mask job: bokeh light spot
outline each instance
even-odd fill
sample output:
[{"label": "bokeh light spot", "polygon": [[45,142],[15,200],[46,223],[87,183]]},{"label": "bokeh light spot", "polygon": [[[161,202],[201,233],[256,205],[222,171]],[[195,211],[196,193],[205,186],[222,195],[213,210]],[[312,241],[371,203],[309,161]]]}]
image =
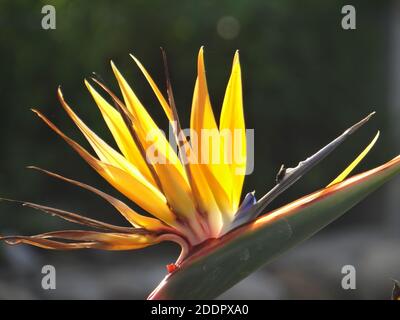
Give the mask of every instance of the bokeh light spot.
[{"label": "bokeh light spot", "polygon": [[221,38],[229,40],[235,38],[238,36],[240,29],[240,24],[238,20],[235,17],[231,16],[223,16],[218,20],[217,25],[217,32]]}]

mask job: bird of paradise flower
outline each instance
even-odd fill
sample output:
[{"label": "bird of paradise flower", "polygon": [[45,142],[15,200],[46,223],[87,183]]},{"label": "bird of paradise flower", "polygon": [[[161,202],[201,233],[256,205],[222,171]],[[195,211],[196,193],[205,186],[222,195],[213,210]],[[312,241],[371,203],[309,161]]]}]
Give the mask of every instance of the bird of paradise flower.
[{"label": "bird of paradise flower", "polygon": [[[174,241],[182,247],[181,254],[175,263],[168,266],[169,273],[149,297],[153,299],[172,298],[214,298],[256,269],[290,247],[307,238],[350,208],[371,192],[400,171],[400,156],[377,168],[344,180],[369,151],[378,139],[379,133],[352,163],[334,180],[326,188],[304,197],[272,212],[263,214],[267,205],[329,154],[349,136],[369,120],[373,113],[351,127],[338,137],[313,155],[293,168],[281,167],[277,175],[275,187],[257,201],[254,192],[248,193],[241,202],[246,163],[246,141],[242,94],[241,71],[238,51],[234,56],[232,70],[225,93],[219,124],[215,120],[208,92],[202,47],[198,53],[197,74],[194,90],[190,123],[192,132],[198,133],[204,130],[212,130],[220,133],[225,130],[241,132],[239,138],[233,138],[231,147],[239,151],[241,160],[223,161],[216,163],[187,160],[200,158],[200,147],[207,143],[199,134],[196,138],[199,148],[194,148],[193,139],[189,139],[183,134],[176,108],[164,52],[167,80],[167,99],[143,66],[132,54],[131,56],[148,81],[173,128],[178,150],[174,150],[163,134],[158,134],[151,142],[148,138],[149,132],[159,132],[158,127],[113,62],[111,65],[122,94],[123,101],[95,77],[91,80],[110,96],[110,103],[100,95],[89,81],[85,80],[85,84],[98,107],[120,151],[113,149],[82,121],[65,100],[59,87],[58,95],[61,105],[88,141],[98,157],[91,154],[76,142],[67,136],[40,111],[32,110],[97,172],[116,189],[152,216],[140,214],[121,201],[89,185],[37,167],[32,168],[95,193],[116,208],[132,227],[116,226],[62,210],[29,202],[20,202],[25,206],[40,210],[78,224],[91,227],[100,231],[73,230],[49,232],[32,236],[5,236],[0,238],[10,244],[28,244],[47,249],[70,250],[88,248],[111,250],[129,250],[142,248],[165,241]],[[160,163],[148,161],[146,151],[151,147],[167,161]],[[219,152],[223,160],[226,155],[226,145],[219,135]]]}]

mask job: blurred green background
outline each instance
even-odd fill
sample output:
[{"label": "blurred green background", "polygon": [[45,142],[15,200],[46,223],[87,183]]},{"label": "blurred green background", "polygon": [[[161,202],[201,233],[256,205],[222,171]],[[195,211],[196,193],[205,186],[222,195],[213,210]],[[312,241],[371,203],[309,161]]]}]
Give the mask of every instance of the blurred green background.
[{"label": "blurred green background", "polygon": [[[235,50],[240,49],[243,79],[245,111],[247,127],[255,129],[255,172],[246,179],[245,192],[255,190],[259,197],[273,186],[276,172],[282,163],[292,167],[374,109],[378,113],[371,122],[275,202],[273,208],[326,185],[369,143],[377,129],[381,129],[381,138],[375,148],[357,170],[365,170],[388,160],[398,154],[397,121],[393,121],[397,107],[390,103],[391,59],[391,13],[398,4],[394,1],[351,1],[357,12],[357,30],[343,30],[341,25],[343,1],[292,0],[214,1],[163,1],[159,0],[111,1],[42,1],[2,0],[0,4],[0,93],[2,108],[0,120],[0,140],[2,148],[0,179],[0,196],[38,202],[115,223],[125,223],[113,209],[91,194],[25,169],[26,165],[37,165],[96,186],[123,199],[94,173],[73,151],[29,111],[30,107],[38,108],[72,137],[87,146],[77,129],[59,105],[56,96],[57,85],[62,85],[65,98],[90,127],[112,144],[112,140],[97,108],[83,85],[83,79],[95,71],[118,93],[109,62],[111,58],[127,78],[148,110],[163,129],[168,127],[162,110],[145,80],[128,55],[133,52],[149,70],[160,85],[164,84],[160,45],[167,50],[177,105],[184,127],[188,126],[198,50],[204,44],[207,73],[212,103],[218,117]],[[160,279],[165,263],[173,261],[178,252],[176,247],[167,244],[137,252],[119,253],[88,252],[47,252],[34,248],[16,249],[0,245],[0,298],[6,298],[143,298]],[[387,197],[392,184],[373,195],[311,241],[325,241],[323,237],[340,237],[340,232],[365,229],[382,239],[388,235],[385,229],[393,224]],[[263,271],[269,278],[265,285],[273,294],[265,293],[264,298],[383,298],[390,285],[387,274],[381,279],[382,291],[351,293],[340,290],[340,280],[328,284],[315,291],[305,284],[296,285],[293,291],[288,283],[297,283],[277,274],[287,265],[282,261],[282,266],[275,264]],[[66,222],[7,203],[0,202],[0,234],[30,234],[51,230],[74,227]],[[92,276],[93,261],[98,261],[99,275],[82,290],[74,291],[74,280],[64,282],[64,289],[59,286],[56,293],[43,292],[40,288],[40,271],[32,261],[39,265],[48,261],[60,268],[74,272],[83,279]],[[122,265],[126,266],[130,273],[132,285],[117,293],[121,286],[107,287],[105,275]],[[41,9],[46,3],[56,7],[56,30],[43,30]],[[316,255],[326,249],[302,248],[307,253],[299,258],[307,265],[306,256],[310,250]],[[156,266],[156,276],[146,275],[145,263]],[[148,277],[149,281],[139,286],[134,284],[138,277]],[[339,266],[328,277],[341,279]],[[281,291],[268,285],[281,280]],[[249,281],[248,292],[254,292]],[[330,257],[335,261],[335,251]],[[320,269],[325,268],[322,259]]]}]

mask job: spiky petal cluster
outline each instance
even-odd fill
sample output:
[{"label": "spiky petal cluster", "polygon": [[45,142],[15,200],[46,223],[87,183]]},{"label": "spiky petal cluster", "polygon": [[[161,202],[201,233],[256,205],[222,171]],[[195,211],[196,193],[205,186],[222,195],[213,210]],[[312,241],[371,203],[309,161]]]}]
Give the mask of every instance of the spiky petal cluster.
[{"label": "spiky petal cluster", "polygon": [[[1,238],[12,244],[25,243],[49,249],[69,249],[92,248],[111,250],[124,250],[141,248],[166,240],[178,242],[183,248],[181,259],[189,252],[190,248],[210,238],[217,238],[236,227],[258,216],[270,201],[296,181],[308,170],[327,155],[349,135],[367,121],[371,115],[359,122],[314,155],[294,168],[281,168],[275,187],[256,203],[253,192],[247,195],[239,208],[246,166],[246,139],[242,95],[241,73],[238,51],[234,56],[232,69],[224,97],[219,124],[215,119],[208,92],[202,47],[198,53],[197,78],[195,83],[190,121],[190,143],[183,133],[177,113],[170,82],[166,81],[168,98],[164,96],[148,72],[135,57],[131,56],[149,83],[174,130],[178,151],[173,147],[160,130],[116,66],[110,62],[123,97],[122,101],[102,83],[96,79],[91,79],[109,96],[108,101],[85,79],[85,84],[98,107],[119,149],[115,150],[88,127],[66,102],[59,88],[58,97],[63,108],[85,137],[95,152],[95,156],[65,134],[41,112],[33,110],[44,122],[62,138],[99,174],[116,189],[152,216],[140,214],[121,201],[91,186],[36,167],[31,167],[45,173],[93,192],[107,201],[119,211],[132,227],[118,227],[73,213],[23,201],[23,205],[47,212],[73,222],[101,230],[97,231],[76,230],[52,232],[29,237],[21,236],[5,237]],[[360,155],[333,183],[341,182],[373,146],[378,136]],[[217,142],[217,149],[202,135],[203,131],[212,132]],[[150,161],[148,155],[150,149],[162,161]],[[235,132],[228,143],[222,132]],[[204,153],[211,157],[218,155],[218,162],[204,157]],[[233,157],[228,151],[233,149],[240,157]]]}]

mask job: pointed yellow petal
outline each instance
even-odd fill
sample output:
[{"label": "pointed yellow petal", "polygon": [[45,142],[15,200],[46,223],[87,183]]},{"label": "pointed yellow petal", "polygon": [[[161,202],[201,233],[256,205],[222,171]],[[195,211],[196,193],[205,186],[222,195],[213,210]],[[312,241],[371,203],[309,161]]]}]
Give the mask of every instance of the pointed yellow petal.
[{"label": "pointed yellow petal", "polygon": [[128,161],[132,163],[145,177],[150,182],[154,185],[156,185],[152,175],[138,147],[134,141],[119,112],[114,108],[91,86],[88,81],[85,80],[85,84],[100,110],[106,123],[110,130],[119,148]]},{"label": "pointed yellow petal", "polygon": [[173,121],[174,119],[171,108],[158,87],[150,75],[144,67],[136,57],[131,54],[130,56],[135,62],[144,75],[153,90],[163,109],[169,121]]},{"label": "pointed yellow petal", "polygon": [[380,134],[379,130],[373,139],[370,143],[358,156],[345,170],[328,185],[326,186],[329,187],[343,181],[351,172],[362,160],[368,153],[372,148],[378,139]]},{"label": "pointed yellow petal", "polygon": [[215,177],[219,178],[218,172],[216,166],[212,164],[213,146],[209,139],[202,135],[202,132],[212,134],[216,139],[212,142],[219,144],[219,133],[213,112],[209,96],[206,78],[203,51],[203,47],[201,47],[199,51],[197,64],[198,74],[195,85],[193,97],[190,122],[191,136],[191,142],[194,148],[194,154],[204,171],[206,169],[210,170]]},{"label": "pointed yellow petal", "polygon": [[[211,105],[208,91],[206,78],[203,51],[203,47],[201,47],[198,56],[198,74],[195,86],[195,91],[193,97],[191,116],[190,123],[191,129],[195,131],[199,137],[201,139],[201,129],[217,129],[217,125],[215,119]],[[200,145],[201,144],[201,140],[199,140]]]},{"label": "pointed yellow petal", "polygon": [[222,141],[221,145],[224,149],[225,160],[229,163],[232,188],[232,200],[233,210],[235,213],[239,205],[246,169],[246,139],[245,124],[243,108],[241,73],[238,50],[234,58],[231,75],[227,87],[223,103],[220,120],[220,130],[222,137],[224,131],[231,136],[231,141],[227,140],[228,144]]},{"label": "pointed yellow petal", "polygon": [[145,210],[152,214],[169,225],[177,227],[176,217],[170,210],[162,193],[139,174],[135,175],[129,174],[121,169],[104,162],[98,160],[91,155],[77,143],[68,137],[62,132],[49,120],[42,114],[36,110],[33,110],[47,125],[59,135],[93,168],[106,180],[114,187]]},{"label": "pointed yellow petal", "polygon": [[192,134],[191,139],[192,143],[197,142],[197,148],[194,148],[198,155],[198,161],[203,169],[211,171],[212,175],[219,181],[223,187],[226,187],[225,191],[230,191],[230,184],[225,184],[221,182],[228,178],[221,163],[220,154],[216,154],[220,146],[220,142],[219,131],[215,119],[212,108],[208,91],[205,69],[203,47],[201,47],[199,51],[197,64],[198,74],[195,85],[193,97],[190,124]]}]

